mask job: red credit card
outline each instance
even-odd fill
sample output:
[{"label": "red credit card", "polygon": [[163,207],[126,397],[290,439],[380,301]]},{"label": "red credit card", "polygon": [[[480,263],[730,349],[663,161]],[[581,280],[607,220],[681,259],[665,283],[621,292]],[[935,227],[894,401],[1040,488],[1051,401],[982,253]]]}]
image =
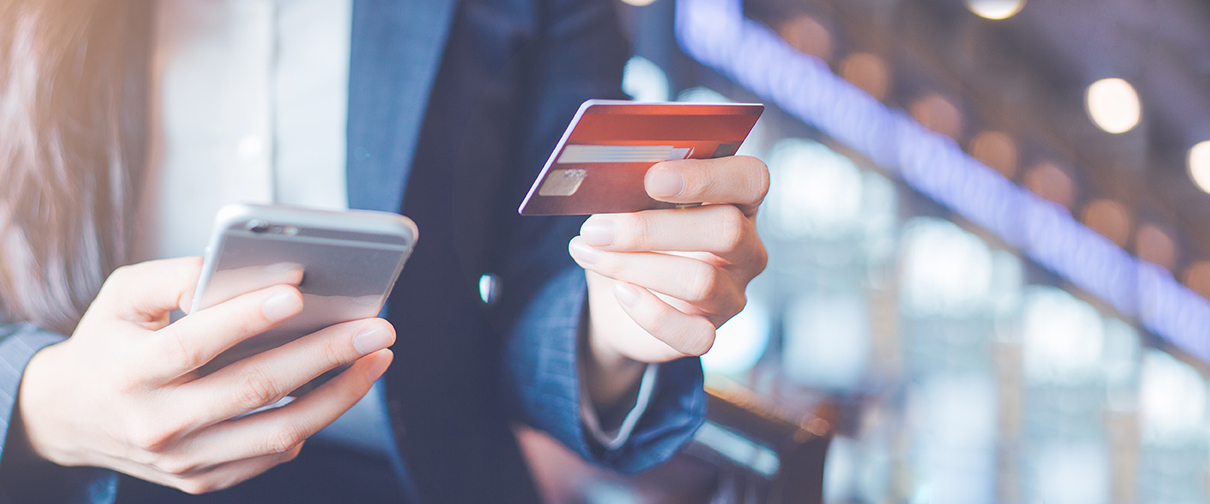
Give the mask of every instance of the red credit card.
[{"label": "red credit card", "polygon": [[581,106],[518,210],[521,215],[572,215],[602,213],[619,213],[684,206],[652,200],[646,193],[644,183],[645,172],[656,163],[667,160],[704,159],[734,155],[764,110],[763,104],[638,103],[626,101],[589,100]]}]

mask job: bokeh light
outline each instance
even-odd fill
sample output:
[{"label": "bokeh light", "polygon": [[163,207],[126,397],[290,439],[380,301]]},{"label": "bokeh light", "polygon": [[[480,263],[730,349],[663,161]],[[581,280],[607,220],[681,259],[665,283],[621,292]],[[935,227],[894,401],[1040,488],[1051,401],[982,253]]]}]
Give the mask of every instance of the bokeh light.
[{"label": "bokeh light", "polygon": [[959,373],[940,373],[922,380],[909,397],[908,409],[914,409],[918,418],[914,427],[918,434],[918,447],[910,462],[918,482],[915,493],[908,502],[938,504],[991,504],[995,502],[996,453],[999,400],[998,388],[991,377],[983,374]]},{"label": "bokeh light", "polygon": [[991,251],[981,239],[950,222],[933,218],[916,218],[907,223],[904,235],[903,285],[904,309],[907,313],[918,316],[963,316],[989,305],[993,273],[993,261]]},{"label": "bokeh light", "polygon": [[995,20],[999,20],[1006,19],[1015,15],[1024,8],[1026,0],[965,0],[967,7],[975,14],[986,19]]},{"label": "bokeh light", "polygon": [[805,295],[791,302],[786,311],[782,355],[782,366],[787,377],[800,384],[823,389],[849,391],[857,388],[866,372],[871,346],[868,300],[858,292],[848,293],[830,293],[826,295]]},{"label": "bokeh light", "polygon": [[1172,272],[1176,265],[1178,256],[1175,240],[1166,232],[1155,224],[1145,224],[1139,227],[1135,237],[1135,251],[1140,259],[1162,266]]},{"label": "bokeh light", "polygon": [[890,74],[887,64],[881,57],[867,53],[853,53],[846,57],[840,64],[840,73],[841,77],[868,93],[879,101],[886,98],[890,82]]},{"label": "bokeh light", "polygon": [[1158,350],[1147,350],[1143,357],[1140,381],[1140,423],[1144,442],[1149,444],[1174,445],[1198,439],[1205,433],[1206,397],[1206,384],[1194,368]]},{"label": "bokeh light", "polygon": [[832,33],[817,19],[808,15],[803,15],[792,19],[781,26],[779,33],[785,41],[803,53],[815,56],[825,61],[831,61],[834,46]]},{"label": "bokeh light", "polygon": [[1210,299],[1210,261],[1197,261],[1187,267],[1183,276],[1183,283],[1190,289],[1208,299]]},{"label": "bokeh light", "polygon": [[763,355],[768,344],[770,332],[770,314],[763,304],[755,300],[750,300],[741,312],[718,328],[713,347],[701,358],[703,369],[708,372],[730,375],[740,374],[751,369]]},{"label": "bokeh light", "polygon": [[703,87],[696,87],[684,90],[678,94],[677,101],[691,103],[731,103],[732,101],[720,93],[711,89]]},{"label": "bokeh light", "polygon": [[1104,199],[1096,199],[1085,206],[1082,217],[1084,224],[1112,241],[1119,246],[1124,246],[1129,242],[1132,225],[1130,212],[1125,206],[1115,201]]},{"label": "bokeh light", "polygon": [[1018,147],[1012,137],[1004,133],[996,131],[982,131],[971,140],[970,147],[971,156],[998,171],[1007,178],[1012,179],[1016,176],[1018,161]]},{"label": "bokeh light", "polygon": [[948,136],[956,140],[962,137],[963,123],[962,113],[952,101],[937,94],[931,94],[920,99],[913,103],[910,110],[913,117],[923,125],[931,130]]},{"label": "bokeh light", "polygon": [[815,141],[801,139],[786,139],[776,144],[769,159],[771,181],[769,194],[764,205],[767,211],[764,217],[774,233],[786,239],[799,239],[809,237],[832,239],[852,233],[859,229],[863,187],[863,180],[860,172],[852,160]]},{"label": "bokeh light", "polygon": [[1045,497],[1038,501],[1050,504],[1088,504],[1113,502],[1111,491],[1112,483],[1111,455],[1105,446],[1093,440],[1072,441],[1071,440],[1045,442],[1038,450],[1033,467],[1037,495]]},{"label": "bokeh light", "polygon": [[622,88],[624,92],[637,102],[662,102],[669,100],[670,90],[669,81],[664,71],[656,64],[640,56],[633,56],[627,63],[624,68]]},{"label": "bokeh light", "polygon": [[655,2],[657,0],[621,0],[625,3],[629,5],[640,7],[649,5]]},{"label": "bokeh light", "polygon": [[1190,149],[1188,157],[1188,167],[1191,177],[1195,183],[1202,191],[1210,193],[1210,140],[1206,140],[1195,145]]},{"label": "bokeh light", "polygon": [[1090,85],[1086,93],[1086,109],[1093,122],[1100,128],[1109,133],[1118,134],[1130,131],[1139,123],[1141,116],[1141,105],[1139,97],[1133,86],[1125,80],[1118,78],[1109,78],[1096,81]]},{"label": "bokeh light", "polygon": [[1073,180],[1066,170],[1051,162],[1042,162],[1029,169],[1024,176],[1024,182],[1026,187],[1043,198],[1060,204],[1071,209],[1075,199],[1075,186]]},{"label": "bokeh light", "polygon": [[1026,380],[1033,383],[1072,384],[1093,380],[1100,369],[1105,337],[1105,324],[1096,310],[1090,305],[1057,288],[1049,287],[1035,287],[1025,294],[1023,305],[1023,325],[1022,329],[1024,372]]}]

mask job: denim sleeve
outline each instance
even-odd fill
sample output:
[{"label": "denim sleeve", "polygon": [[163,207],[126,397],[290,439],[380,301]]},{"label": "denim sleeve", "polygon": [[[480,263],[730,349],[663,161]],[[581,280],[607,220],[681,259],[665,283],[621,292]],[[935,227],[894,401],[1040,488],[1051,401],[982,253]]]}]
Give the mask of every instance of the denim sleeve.
[{"label": "denim sleeve", "polygon": [[705,397],[700,359],[686,358],[660,365],[656,389],[646,410],[625,442],[613,450],[606,450],[597,443],[590,442],[581,419],[579,380],[577,370],[577,343],[586,292],[586,284],[583,270],[572,266],[552,279],[538,294],[519,320],[506,350],[508,379],[514,386],[513,399],[524,421],[547,432],[588,461],[626,473],[639,472],[666,461],[689,439],[705,419]]},{"label": "denim sleeve", "polygon": [[23,449],[23,444],[9,439],[10,427],[13,422],[18,392],[25,367],[36,353],[46,347],[64,340],[64,336],[40,330],[28,323],[0,326],[0,435],[0,503],[19,503],[34,502],[50,504],[105,504],[115,502],[118,475],[110,471],[88,467],[62,467],[41,460]]}]

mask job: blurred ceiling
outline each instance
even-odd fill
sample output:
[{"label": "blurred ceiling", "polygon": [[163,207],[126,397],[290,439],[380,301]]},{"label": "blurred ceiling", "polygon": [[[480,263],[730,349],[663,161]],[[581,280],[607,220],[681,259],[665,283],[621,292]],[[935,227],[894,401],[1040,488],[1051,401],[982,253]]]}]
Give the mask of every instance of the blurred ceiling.
[{"label": "blurred ceiling", "polygon": [[[1030,176],[1039,167],[1067,176],[1075,189],[1066,203],[1078,218],[1086,217],[1091,203],[1108,200],[1128,209],[1131,232],[1124,247],[1151,260],[1168,264],[1178,278],[1190,266],[1210,258],[1210,194],[1198,190],[1188,174],[1187,157],[1192,145],[1210,139],[1210,0],[1027,0],[1018,14],[1000,21],[981,18],[962,0],[747,0],[746,14],[778,31],[796,46],[824,57],[839,74],[848,55],[867,52],[886,60],[891,82],[885,101],[917,114],[922,100],[940,96],[959,110],[958,122],[944,121],[945,127],[958,127],[951,136],[969,152],[980,131],[1006,132],[1018,148],[1016,169],[1006,174],[1041,194],[1056,190],[1034,186],[1057,178]],[[1103,78],[1122,78],[1137,90],[1142,112],[1139,124],[1126,133],[1110,134],[1095,126],[1086,109],[1085,92],[1092,83]],[[1173,242],[1176,254],[1167,261],[1147,256],[1151,236]],[[971,3],[1011,3],[1018,0],[965,0]]]}]

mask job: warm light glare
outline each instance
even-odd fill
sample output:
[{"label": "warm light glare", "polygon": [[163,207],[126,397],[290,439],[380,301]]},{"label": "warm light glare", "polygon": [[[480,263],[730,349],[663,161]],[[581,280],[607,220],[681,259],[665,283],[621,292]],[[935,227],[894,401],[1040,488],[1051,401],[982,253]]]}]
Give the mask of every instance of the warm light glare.
[{"label": "warm light glare", "polygon": [[1084,210],[1082,220],[1089,227],[1111,240],[1119,246],[1123,247],[1127,245],[1132,228],[1132,220],[1129,210],[1122,204],[1111,200],[1103,199],[1097,199],[1089,203]]},{"label": "warm light glare", "polygon": [[1012,137],[1004,133],[996,131],[983,131],[975,136],[970,143],[970,154],[977,159],[995,169],[1007,178],[1012,179],[1016,175],[1018,160],[1018,149],[1016,143]]},{"label": "warm light glare", "polygon": [[1043,198],[1060,204],[1070,209],[1075,201],[1076,191],[1075,184],[1068,172],[1054,163],[1043,161],[1027,171],[1023,178],[1026,187]]},{"label": "warm light glare", "polygon": [[656,0],[621,0],[625,3],[629,5],[636,6],[640,7],[645,6],[652,4]]},{"label": "warm light glare", "polygon": [[936,132],[944,134],[954,139],[961,139],[963,128],[963,117],[961,112],[953,102],[937,94],[932,94],[918,100],[912,104],[910,112],[922,125]]},{"label": "warm light glare", "polygon": [[1189,153],[1188,162],[1189,171],[1193,180],[1198,187],[1205,192],[1210,193],[1210,139],[1199,143],[1192,147]]},{"label": "warm light glare", "polygon": [[865,91],[878,100],[883,100],[886,96],[890,78],[888,69],[883,59],[873,54],[865,53],[855,53],[846,57],[842,62],[840,68],[840,76]]},{"label": "warm light glare", "polygon": [[994,20],[1002,20],[1013,16],[1020,12],[1024,6],[1026,2],[1025,0],[966,0],[965,3],[970,10],[977,15],[984,18]]},{"label": "warm light glare", "polygon": [[831,60],[834,46],[831,33],[822,23],[810,16],[803,15],[791,20],[783,25],[779,31],[780,34],[785,41],[803,53],[815,56],[826,61]]},{"label": "warm light glare", "polygon": [[1095,124],[1104,131],[1115,134],[1123,133],[1131,130],[1138,124],[1141,116],[1141,105],[1137,93],[1131,84],[1121,78],[1110,78],[1097,81],[1088,88],[1086,98],[1086,104],[1088,113]]}]

